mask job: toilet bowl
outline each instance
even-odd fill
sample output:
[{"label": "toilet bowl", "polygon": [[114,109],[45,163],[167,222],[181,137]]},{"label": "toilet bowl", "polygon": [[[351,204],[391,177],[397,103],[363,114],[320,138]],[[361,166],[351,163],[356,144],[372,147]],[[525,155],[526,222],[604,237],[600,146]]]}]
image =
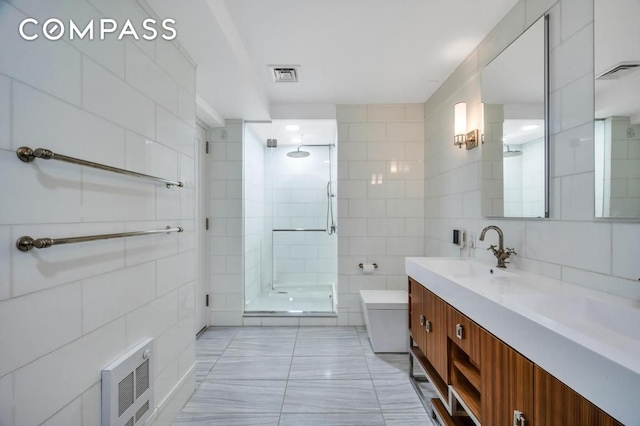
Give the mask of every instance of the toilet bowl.
[{"label": "toilet bowl", "polygon": [[399,290],[360,290],[360,297],[368,336],[374,352],[384,352],[407,353],[409,345],[408,322],[408,292]]}]

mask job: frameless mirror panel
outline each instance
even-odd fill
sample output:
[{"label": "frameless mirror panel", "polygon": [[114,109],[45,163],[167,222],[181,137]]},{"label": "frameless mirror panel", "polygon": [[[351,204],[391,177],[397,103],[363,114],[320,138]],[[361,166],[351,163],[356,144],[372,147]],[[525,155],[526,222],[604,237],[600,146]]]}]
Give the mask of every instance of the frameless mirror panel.
[{"label": "frameless mirror panel", "polygon": [[547,78],[548,32],[547,15],[530,27],[482,70],[483,133],[482,160],[482,214],[487,217],[548,217],[548,87]]},{"label": "frameless mirror panel", "polygon": [[594,18],[595,46],[595,123],[594,127],[595,217],[608,218],[640,218],[640,27],[637,22],[640,15],[640,2],[636,0],[595,0]]}]

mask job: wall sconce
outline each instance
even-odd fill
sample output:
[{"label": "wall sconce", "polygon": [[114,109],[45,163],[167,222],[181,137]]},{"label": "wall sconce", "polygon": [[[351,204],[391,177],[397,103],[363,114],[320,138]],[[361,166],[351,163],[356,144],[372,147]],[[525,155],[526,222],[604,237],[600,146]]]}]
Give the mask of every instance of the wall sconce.
[{"label": "wall sconce", "polygon": [[455,131],[454,140],[454,144],[460,148],[465,145],[467,150],[471,149],[478,146],[478,132],[477,128],[467,133],[466,106],[465,102],[455,103],[454,110],[454,127]]}]

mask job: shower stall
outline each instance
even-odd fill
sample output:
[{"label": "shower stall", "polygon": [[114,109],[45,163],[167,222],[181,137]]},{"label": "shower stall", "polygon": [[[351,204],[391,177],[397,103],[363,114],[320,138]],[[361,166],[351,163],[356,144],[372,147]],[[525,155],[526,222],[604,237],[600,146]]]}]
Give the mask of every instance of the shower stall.
[{"label": "shower stall", "polygon": [[244,315],[331,315],[336,313],[337,255],[336,217],[337,213],[336,158],[336,123],[332,120],[276,120],[272,122],[246,122],[244,133],[244,169],[243,192],[244,228]]}]

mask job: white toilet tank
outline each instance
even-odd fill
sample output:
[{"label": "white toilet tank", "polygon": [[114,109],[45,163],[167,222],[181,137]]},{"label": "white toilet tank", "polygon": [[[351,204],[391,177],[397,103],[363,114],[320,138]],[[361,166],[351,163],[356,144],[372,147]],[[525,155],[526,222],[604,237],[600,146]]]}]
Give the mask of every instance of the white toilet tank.
[{"label": "white toilet tank", "polygon": [[360,297],[368,336],[374,352],[383,352],[404,353],[408,352],[409,344],[408,321],[408,292],[400,290],[360,290]]}]

